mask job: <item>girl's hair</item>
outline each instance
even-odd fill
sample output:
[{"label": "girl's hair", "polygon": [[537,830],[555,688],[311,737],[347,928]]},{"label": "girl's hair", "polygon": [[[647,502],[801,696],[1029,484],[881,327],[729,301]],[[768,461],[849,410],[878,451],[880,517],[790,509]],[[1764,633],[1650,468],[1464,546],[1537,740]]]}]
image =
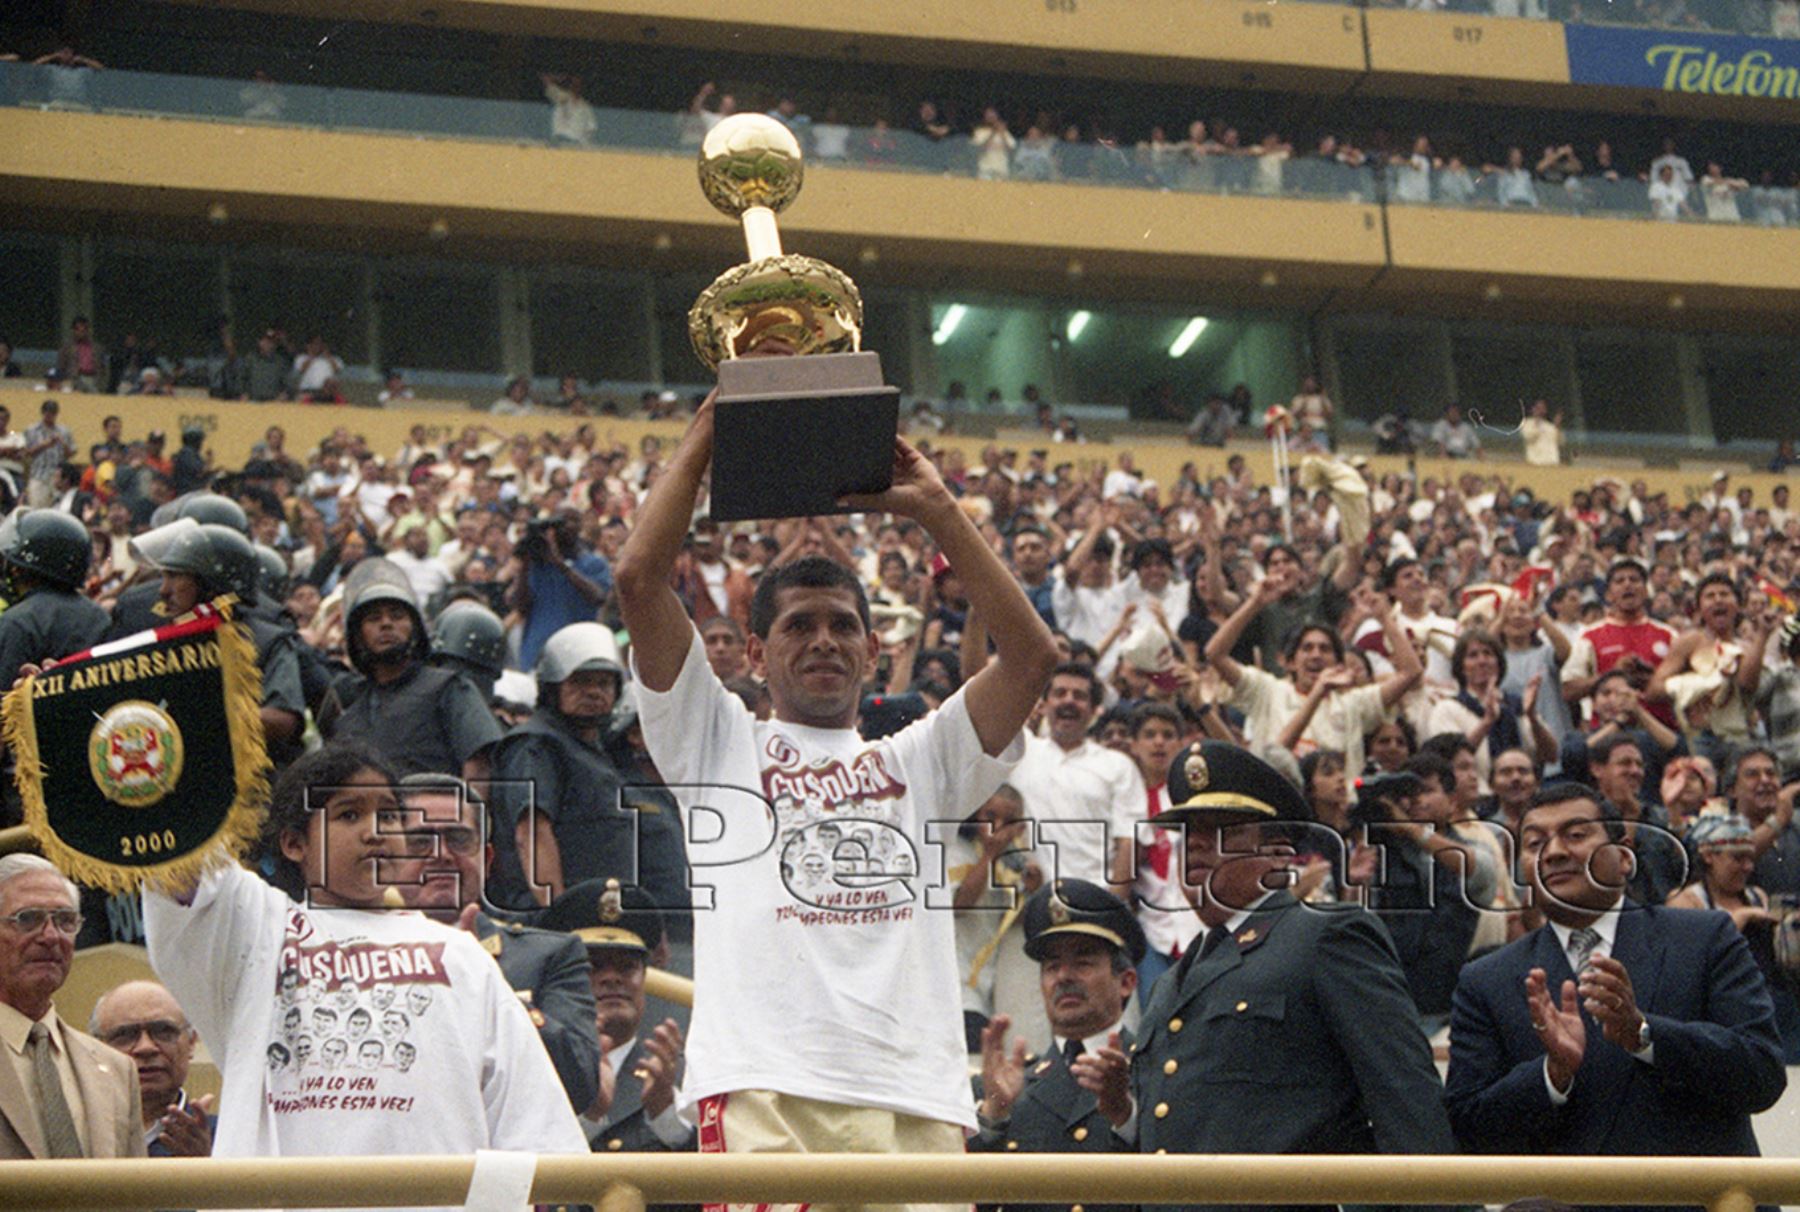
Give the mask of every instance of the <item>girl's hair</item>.
[{"label": "girl's hair", "polygon": [[1329,773],[1333,770],[1342,770],[1346,767],[1344,753],[1334,750],[1321,749],[1310,752],[1300,759],[1299,766],[1303,791],[1310,797],[1313,793],[1313,780],[1319,773]]},{"label": "girl's hair", "polygon": [[281,840],[288,831],[306,833],[311,812],[324,805],[323,795],[315,802],[311,793],[343,786],[363,771],[375,771],[391,783],[398,781],[398,774],[378,751],[362,741],[343,739],[299,758],[276,781],[259,845],[259,856],[269,881],[298,902],[306,899],[306,876],[300,866],[282,852]]}]

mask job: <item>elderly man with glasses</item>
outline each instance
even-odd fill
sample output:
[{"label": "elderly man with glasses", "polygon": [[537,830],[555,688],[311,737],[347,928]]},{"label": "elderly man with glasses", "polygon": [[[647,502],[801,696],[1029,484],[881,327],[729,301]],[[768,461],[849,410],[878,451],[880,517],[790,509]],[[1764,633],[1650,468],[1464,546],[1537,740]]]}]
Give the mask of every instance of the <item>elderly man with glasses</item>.
[{"label": "elderly man with glasses", "polygon": [[115,1052],[60,1020],[51,1001],[68,976],[81,919],[76,887],[44,859],[26,853],[0,857],[0,1159],[141,1157],[145,1155],[140,1098],[135,1072]]},{"label": "elderly man with glasses", "polygon": [[197,1035],[172,993],[158,982],[135,979],[116,986],[101,997],[90,1016],[89,1033],[134,1062],[141,1094],[144,1141],[151,1157],[199,1157],[211,1155],[214,1095],[208,1094],[191,1100],[185,1088]]}]

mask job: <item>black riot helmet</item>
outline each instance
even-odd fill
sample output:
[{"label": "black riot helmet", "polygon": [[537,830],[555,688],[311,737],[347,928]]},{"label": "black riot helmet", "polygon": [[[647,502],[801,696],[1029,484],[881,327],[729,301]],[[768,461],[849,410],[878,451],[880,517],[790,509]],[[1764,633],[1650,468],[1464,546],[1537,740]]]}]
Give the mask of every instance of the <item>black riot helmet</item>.
[{"label": "black riot helmet", "polygon": [[285,557],[274,548],[257,543],[254,548],[261,569],[260,592],[268,600],[278,604],[285,600],[288,592],[291,570]]},{"label": "black riot helmet", "polygon": [[507,646],[504,624],[497,614],[476,602],[464,600],[444,610],[436,620],[433,638],[433,657],[451,658],[497,677],[504,670]]},{"label": "black riot helmet", "polygon": [[496,613],[474,601],[462,600],[445,609],[434,623],[431,664],[456,668],[474,682],[486,701],[493,701],[497,682],[505,667],[507,642],[504,624]]},{"label": "black riot helmet", "polygon": [[430,645],[423,618],[410,582],[399,567],[384,557],[368,557],[358,562],[348,575],[344,589],[345,631],[346,648],[353,664],[360,672],[369,672],[371,655],[363,645],[360,634],[361,616],[377,603],[392,602],[402,605],[411,615],[413,626],[408,655],[411,660],[422,661],[429,655]]},{"label": "black riot helmet", "polygon": [[72,515],[51,509],[20,508],[0,523],[0,560],[11,570],[22,571],[45,582],[67,589],[77,588],[88,574],[92,553],[92,541],[86,528]]},{"label": "black riot helmet", "polygon": [[203,600],[227,593],[235,594],[246,606],[255,603],[261,580],[261,564],[254,547],[243,534],[222,524],[200,523],[191,518],[181,518],[131,540],[130,551],[141,562],[162,572],[187,574],[196,578]]},{"label": "black riot helmet", "polygon": [[152,528],[160,528],[170,522],[183,518],[189,518],[200,524],[215,524],[225,526],[243,535],[249,534],[249,520],[243,508],[231,498],[212,492],[193,492],[162,505],[151,515]]}]

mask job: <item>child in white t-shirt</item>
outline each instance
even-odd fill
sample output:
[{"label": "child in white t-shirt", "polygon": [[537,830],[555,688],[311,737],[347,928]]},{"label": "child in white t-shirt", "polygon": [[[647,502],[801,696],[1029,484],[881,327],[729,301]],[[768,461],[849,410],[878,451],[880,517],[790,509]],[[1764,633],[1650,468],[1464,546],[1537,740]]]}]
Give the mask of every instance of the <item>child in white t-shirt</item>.
[{"label": "child in white t-shirt", "polygon": [[497,965],[472,936],[410,911],[382,909],[385,885],[407,880],[394,775],[373,751],[359,745],[334,745],[299,759],[276,787],[265,839],[274,856],[276,887],[236,864],[209,872],[186,897],[145,893],[146,934],[151,963],[204,1039],[224,1079],[213,1156],[230,1157],[472,1153],[479,1149],[582,1153],[589,1149],[537,1032]]}]

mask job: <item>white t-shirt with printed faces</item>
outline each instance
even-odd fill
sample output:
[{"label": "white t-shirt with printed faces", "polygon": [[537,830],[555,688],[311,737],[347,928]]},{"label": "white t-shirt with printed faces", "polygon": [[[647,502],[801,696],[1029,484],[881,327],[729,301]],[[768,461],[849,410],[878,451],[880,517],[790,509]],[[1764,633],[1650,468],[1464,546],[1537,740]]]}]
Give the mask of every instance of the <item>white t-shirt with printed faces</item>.
[{"label": "white t-shirt with printed faces", "polygon": [[639,685],[639,710],[649,754],[682,806],[693,869],[697,990],[680,1105],[736,1090],[763,1089],[847,1105],[880,1108],[974,1128],[975,1122],[967,1075],[953,914],[940,843],[1000,786],[1022,749],[1017,738],[998,759],[985,754],[960,691],[933,713],[894,736],[866,744],[855,731],[758,720],[713,675],[696,632],[674,685],[662,694]]},{"label": "white t-shirt with printed faces", "polygon": [[410,912],[307,908],[240,867],[230,866],[206,875],[188,906],[154,892],[143,896],[149,956],[158,976],[178,998],[224,1076],[213,1156],[246,1157],[470,1153],[478,1149],[586,1153],[588,1146],[536,1029],[495,963],[472,936]]}]

